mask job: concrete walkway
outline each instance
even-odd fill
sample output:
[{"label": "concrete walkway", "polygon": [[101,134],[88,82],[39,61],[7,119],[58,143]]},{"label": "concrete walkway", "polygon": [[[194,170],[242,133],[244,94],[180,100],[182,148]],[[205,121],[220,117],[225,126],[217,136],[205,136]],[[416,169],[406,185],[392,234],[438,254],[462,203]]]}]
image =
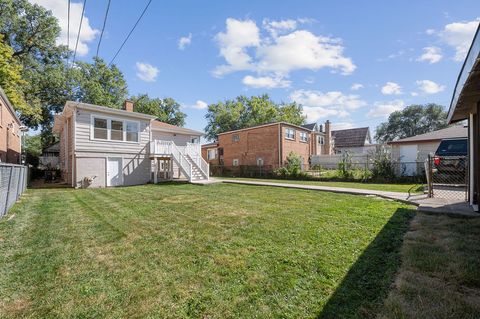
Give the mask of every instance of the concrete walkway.
[{"label": "concrete walkway", "polygon": [[465,202],[455,202],[440,198],[430,198],[425,194],[413,194],[411,195],[407,193],[363,189],[323,186],[317,185],[297,184],[277,182],[255,181],[224,179],[215,178],[215,181],[220,181],[224,183],[263,186],[267,186],[289,188],[309,190],[327,191],[330,192],[369,196],[377,196],[382,198],[389,199],[417,206],[417,210],[432,213],[443,213],[475,217],[480,217],[480,214],[476,212]]}]

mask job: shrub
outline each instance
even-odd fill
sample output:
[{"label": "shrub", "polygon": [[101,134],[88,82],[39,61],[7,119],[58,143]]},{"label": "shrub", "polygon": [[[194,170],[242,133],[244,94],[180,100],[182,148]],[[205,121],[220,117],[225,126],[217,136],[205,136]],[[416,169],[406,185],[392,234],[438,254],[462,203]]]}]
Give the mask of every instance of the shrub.
[{"label": "shrub", "polygon": [[353,178],[352,165],[351,157],[349,153],[347,152],[343,154],[342,159],[338,164],[338,171],[341,178],[343,178],[348,179]]},{"label": "shrub", "polygon": [[395,171],[394,164],[389,153],[384,149],[380,149],[374,154],[373,161],[372,177],[378,180],[378,179],[387,181],[391,181],[395,180],[396,176]]},{"label": "shrub", "polygon": [[294,152],[290,152],[286,160],[286,164],[285,166],[280,168],[275,171],[276,175],[285,178],[306,178],[309,176],[304,172],[302,170],[302,161],[300,157],[296,154]]}]

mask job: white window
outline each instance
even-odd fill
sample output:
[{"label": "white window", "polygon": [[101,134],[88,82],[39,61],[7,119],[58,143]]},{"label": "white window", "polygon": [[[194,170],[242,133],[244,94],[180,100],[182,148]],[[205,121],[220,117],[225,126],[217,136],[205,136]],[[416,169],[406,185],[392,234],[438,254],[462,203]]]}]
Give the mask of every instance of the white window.
[{"label": "white window", "polygon": [[199,141],[198,137],[192,137],[191,139],[191,143],[196,144],[200,143],[199,142]]},{"label": "white window", "polygon": [[234,166],[238,166],[239,164],[239,160],[237,159],[233,159],[232,165]]},{"label": "white window", "polygon": [[286,138],[289,139],[295,139],[295,130],[291,128],[286,128],[285,135]]},{"label": "white window", "polygon": [[264,165],[264,161],[263,158],[259,157],[257,159],[257,166],[262,166]]},{"label": "white window", "polygon": [[111,140],[122,141],[123,141],[123,121],[113,120],[111,122]]},{"label": "white window", "polygon": [[236,135],[232,135],[232,141],[234,142],[238,142],[240,138],[239,139],[239,135],[235,134]]},{"label": "white window", "polygon": [[94,132],[93,137],[96,139],[102,139],[107,140],[108,138],[108,121],[107,119],[99,118],[94,118]]},{"label": "white window", "polygon": [[139,138],[139,123],[135,122],[128,122],[127,120],[126,125],[126,141],[133,142],[138,142]]},{"label": "white window", "polygon": [[118,119],[111,119],[99,117],[93,117],[93,130],[92,135],[93,139],[106,140],[126,142],[139,142],[139,123],[137,122],[120,120]]},{"label": "white window", "polygon": [[300,141],[305,142],[309,141],[308,140],[308,136],[306,132],[300,132]]},{"label": "white window", "polygon": [[208,149],[207,152],[207,159],[209,160],[216,159],[217,155],[217,149]]},{"label": "white window", "polygon": [[319,143],[320,145],[324,145],[325,141],[324,142],[324,137],[323,136],[319,136]]}]

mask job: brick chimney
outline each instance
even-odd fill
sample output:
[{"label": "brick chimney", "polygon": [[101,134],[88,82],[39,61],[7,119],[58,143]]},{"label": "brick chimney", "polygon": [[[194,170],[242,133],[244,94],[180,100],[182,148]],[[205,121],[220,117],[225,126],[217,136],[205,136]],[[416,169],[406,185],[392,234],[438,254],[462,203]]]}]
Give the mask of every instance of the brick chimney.
[{"label": "brick chimney", "polygon": [[327,120],[324,125],[325,131],[324,146],[324,150],[323,154],[327,155],[331,155],[332,153],[332,143],[331,128],[331,124],[329,120]]},{"label": "brick chimney", "polygon": [[134,104],[133,102],[129,100],[125,100],[123,109],[126,111],[131,112],[133,112],[134,108]]}]

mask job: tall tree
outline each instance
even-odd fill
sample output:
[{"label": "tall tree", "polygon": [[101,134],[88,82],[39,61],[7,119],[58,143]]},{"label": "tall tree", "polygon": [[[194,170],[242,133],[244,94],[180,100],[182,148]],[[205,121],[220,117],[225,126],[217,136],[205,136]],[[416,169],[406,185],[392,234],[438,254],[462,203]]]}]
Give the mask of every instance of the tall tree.
[{"label": "tall tree", "polygon": [[391,113],[387,122],[381,123],[377,128],[375,138],[377,141],[382,143],[426,133],[447,127],[447,114],[444,110],[443,106],[431,103],[424,105],[410,105],[402,110]]},{"label": "tall tree", "polygon": [[21,71],[22,83],[21,89],[28,107],[14,106],[19,113],[23,123],[32,128],[38,128],[39,125],[44,126],[48,129],[51,123],[51,112],[61,110],[70,92],[66,79],[65,64],[64,59],[69,53],[67,46],[57,45],[56,40],[60,32],[60,28],[57,20],[52,13],[41,6],[33,4],[26,0],[0,0],[0,33],[3,37],[5,44],[13,49],[12,58],[22,67]]},{"label": "tall tree", "polygon": [[73,98],[79,101],[115,108],[120,108],[128,95],[127,84],[122,73],[115,64],[108,66],[101,58],[95,57],[93,63],[81,62],[77,62],[75,67],[72,71],[73,87]]},{"label": "tall tree", "polygon": [[136,96],[131,97],[131,99],[134,103],[135,107],[135,111],[138,112],[152,115],[157,116],[158,120],[174,125],[181,126],[185,125],[186,114],[180,110],[180,104],[171,98],[151,98],[146,94],[141,94]]},{"label": "tall tree", "polygon": [[233,100],[227,100],[223,102],[214,103],[209,105],[206,117],[208,123],[205,129],[207,138],[214,140],[220,133],[232,130],[240,129],[256,125],[277,121],[283,121],[298,125],[303,124],[306,118],[302,115],[302,109],[301,105],[295,103],[284,103],[278,104],[272,101],[267,94],[263,95],[250,97],[240,96]]}]

